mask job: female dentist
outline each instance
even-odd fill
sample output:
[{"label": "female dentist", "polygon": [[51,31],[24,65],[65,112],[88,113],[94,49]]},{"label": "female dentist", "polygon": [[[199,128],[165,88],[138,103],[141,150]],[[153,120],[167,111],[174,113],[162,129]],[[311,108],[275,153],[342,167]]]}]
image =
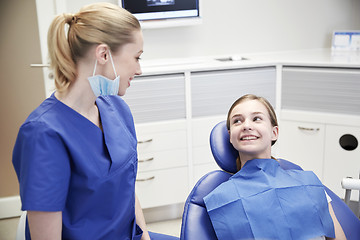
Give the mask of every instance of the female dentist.
[{"label": "female dentist", "polygon": [[[132,115],[127,105],[119,96],[124,95],[134,76],[141,74],[139,60],[143,50],[143,38],[139,22],[133,15],[116,5],[105,3],[97,3],[83,7],[77,14],[63,14],[55,17],[48,31],[48,45],[51,67],[55,74],[56,92],[31,113],[19,130],[13,153],[13,164],[19,180],[22,209],[27,211],[28,220],[25,239],[150,239],[141,208],[135,193],[135,181],[137,170],[137,143]],[[154,234],[151,239],[174,239],[169,236]]]}]

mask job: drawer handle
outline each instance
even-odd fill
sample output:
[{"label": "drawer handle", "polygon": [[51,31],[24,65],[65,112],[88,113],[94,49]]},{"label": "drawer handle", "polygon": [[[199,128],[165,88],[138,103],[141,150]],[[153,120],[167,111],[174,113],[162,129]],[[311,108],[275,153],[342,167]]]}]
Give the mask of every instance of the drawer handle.
[{"label": "drawer handle", "polygon": [[136,179],[137,182],[142,182],[149,181],[155,179],[155,176],[153,176],[148,178],[142,179]]},{"label": "drawer handle", "polygon": [[141,163],[142,163],[150,161],[153,161],[154,159],[154,157],[150,157],[150,158],[139,160],[137,161]]},{"label": "drawer handle", "polygon": [[148,140],[138,141],[138,144],[142,144],[151,142],[154,140],[152,139],[146,139]]},{"label": "drawer handle", "polygon": [[299,131],[300,130],[307,131],[311,131],[316,132],[320,130],[320,128],[309,128],[298,126]]}]

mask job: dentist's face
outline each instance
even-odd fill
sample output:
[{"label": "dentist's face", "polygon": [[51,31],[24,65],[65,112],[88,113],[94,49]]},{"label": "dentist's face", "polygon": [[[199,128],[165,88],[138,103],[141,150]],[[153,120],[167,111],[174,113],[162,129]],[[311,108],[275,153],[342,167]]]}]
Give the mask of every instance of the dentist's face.
[{"label": "dentist's face", "polygon": [[125,95],[127,88],[130,87],[130,83],[133,79],[135,75],[141,75],[142,71],[141,72],[141,67],[139,62],[141,54],[143,53],[143,36],[141,31],[134,31],[134,41],[123,46],[115,53],[113,57],[116,71],[118,75],[120,75],[119,91],[118,95],[122,96]]},{"label": "dentist's face", "polygon": [[230,115],[230,141],[234,147],[234,148],[238,150],[241,161],[245,161],[257,158],[271,158],[271,145],[272,141],[277,139],[278,135],[278,126],[272,126],[269,114],[265,106],[259,100],[248,100],[241,102],[236,106],[235,106]]}]

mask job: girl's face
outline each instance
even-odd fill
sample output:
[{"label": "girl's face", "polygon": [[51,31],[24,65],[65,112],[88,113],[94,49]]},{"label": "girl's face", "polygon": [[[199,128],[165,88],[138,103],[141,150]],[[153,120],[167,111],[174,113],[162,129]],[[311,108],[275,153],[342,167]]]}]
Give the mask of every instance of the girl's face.
[{"label": "girl's face", "polygon": [[135,31],[134,34],[134,42],[126,44],[119,49],[114,55],[113,58],[117,74],[120,75],[119,91],[118,95],[122,96],[125,95],[127,89],[130,85],[131,80],[133,80],[135,75],[141,75],[142,71],[139,63],[140,57],[143,52],[143,37],[141,31]]},{"label": "girl's face", "polygon": [[259,158],[271,158],[271,144],[273,140],[277,140],[278,134],[278,127],[271,124],[269,113],[266,107],[258,100],[247,100],[240,103],[234,107],[230,115],[230,141],[235,149],[239,151],[239,155],[242,163],[244,163],[248,160]]}]

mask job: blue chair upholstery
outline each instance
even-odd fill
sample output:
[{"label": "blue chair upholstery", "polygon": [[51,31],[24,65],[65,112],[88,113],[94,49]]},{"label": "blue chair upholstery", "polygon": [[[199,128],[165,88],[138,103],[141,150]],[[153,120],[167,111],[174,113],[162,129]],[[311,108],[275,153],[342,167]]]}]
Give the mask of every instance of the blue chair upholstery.
[{"label": "blue chair upholstery", "polygon": [[[203,198],[214,189],[222,183],[228,180],[236,171],[236,159],[239,153],[230,145],[229,136],[226,126],[226,122],[224,121],[217,124],[213,129],[210,135],[210,146],[215,160],[219,166],[219,167],[225,171],[216,170],[206,174],[198,181],[189,195],[185,203],[182,221],[181,233],[180,240],[217,240],[217,238],[209,217],[207,213]],[[332,199],[331,203],[335,213],[345,233],[348,240],[360,240],[360,221],[345,203],[329,189],[325,187],[328,194]],[[285,169],[294,169],[303,170],[299,166],[286,160],[278,159],[282,168]]]}]

